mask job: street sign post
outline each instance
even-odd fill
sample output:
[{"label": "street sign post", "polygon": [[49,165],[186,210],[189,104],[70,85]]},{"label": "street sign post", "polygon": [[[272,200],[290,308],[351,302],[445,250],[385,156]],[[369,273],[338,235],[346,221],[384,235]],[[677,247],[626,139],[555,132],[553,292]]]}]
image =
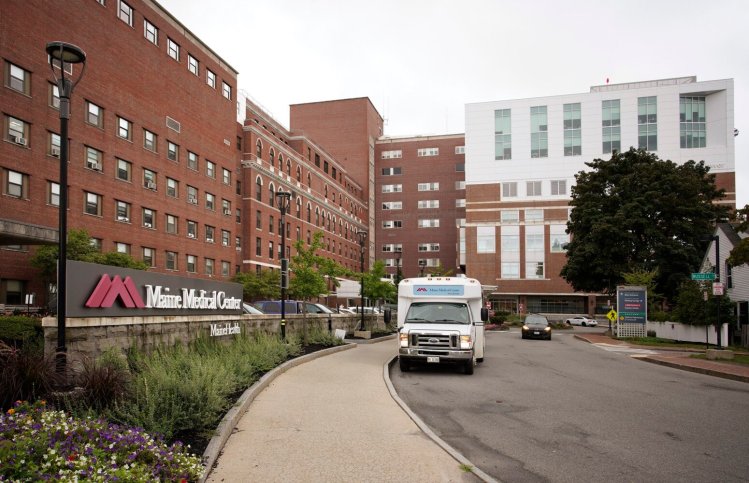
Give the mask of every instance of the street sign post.
[{"label": "street sign post", "polygon": [[713,294],[715,296],[720,296],[724,295],[724,284],[721,282],[715,282],[712,284]]},{"label": "street sign post", "polygon": [[709,281],[715,280],[715,273],[711,272],[706,272],[708,273],[692,273],[691,275],[691,279],[694,280],[700,280],[702,281],[707,280],[711,280]]}]

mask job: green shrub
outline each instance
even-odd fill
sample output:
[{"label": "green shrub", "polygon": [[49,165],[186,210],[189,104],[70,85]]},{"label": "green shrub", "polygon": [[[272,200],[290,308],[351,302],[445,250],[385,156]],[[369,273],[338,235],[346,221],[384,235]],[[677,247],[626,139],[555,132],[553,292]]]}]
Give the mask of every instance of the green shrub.
[{"label": "green shrub", "polygon": [[[319,326],[317,326],[308,330],[306,334],[303,336],[301,341],[302,345],[318,345],[331,347],[343,344],[343,341]],[[389,331],[385,331],[379,330],[380,331],[373,330],[372,334],[386,333],[390,333]]]},{"label": "green shrub", "polygon": [[663,322],[674,321],[674,316],[670,312],[660,311],[655,311],[648,314],[648,319],[655,322]]},{"label": "green shrub", "polygon": [[0,317],[0,340],[12,346],[31,348],[36,351],[43,351],[43,331],[41,325],[41,319],[33,317],[22,316],[4,316]]},{"label": "green shrub", "polygon": [[126,361],[116,350],[108,350],[95,360],[89,359],[83,360],[83,368],[78,377],[78,384],[82,389],[80,397],[85,409],[99,412],[114,405],[114,404],[127,398],[130,392],[130,384],[131,378]]},{"label": "green shrub", "polygon": [[34,400],[44,398],[58,388],[64,380],[56,371],[55,360],[53,356],[46,356],[42,353],[28,348],[21,348],[11,347],[0,343],[0,405],[3,410],[9,409],[14,402],[20,400]]}]

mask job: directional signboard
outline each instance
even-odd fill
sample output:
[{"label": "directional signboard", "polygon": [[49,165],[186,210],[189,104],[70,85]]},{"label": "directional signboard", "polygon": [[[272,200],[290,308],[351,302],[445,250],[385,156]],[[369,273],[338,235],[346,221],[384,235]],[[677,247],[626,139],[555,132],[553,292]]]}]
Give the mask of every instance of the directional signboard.
[{"label": "directional signboard", "polygon": [[691,279],[694,280],[714,280],[715,278],[715,273],[711,272],[707,273],[692,273],[691,275]]},{"label": "directional signboard", "polygon": [[626,323],[645,324],[647,317],[647,293],[644,287],[630,286],[621,286],[617,288],[617,297],[618,319],[620,323]]}]

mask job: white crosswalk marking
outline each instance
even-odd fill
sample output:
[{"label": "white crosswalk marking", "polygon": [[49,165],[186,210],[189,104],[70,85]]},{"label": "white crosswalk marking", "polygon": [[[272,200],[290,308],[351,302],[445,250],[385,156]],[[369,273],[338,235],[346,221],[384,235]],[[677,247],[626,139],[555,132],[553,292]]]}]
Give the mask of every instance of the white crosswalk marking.
[{"label": "white crosswalk marking", "polygon": [[652,355],[657,354],[657,352],[647,349],[635,348],[624,345],[609,344],[601,343],[595,343],[593,345],[604,350],[612,352],[616,352],[633,354]]}]

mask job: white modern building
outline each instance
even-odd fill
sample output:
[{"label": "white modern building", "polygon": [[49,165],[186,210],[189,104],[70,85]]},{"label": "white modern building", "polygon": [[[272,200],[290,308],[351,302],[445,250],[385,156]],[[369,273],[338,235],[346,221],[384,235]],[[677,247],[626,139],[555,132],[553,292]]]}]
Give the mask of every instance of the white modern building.
[{"label": "white modern building", "polygon": [[735,207],[734,91],[732,79],[697,82],[696,76],[638,82],[595,86],[586,93],[475,103],[466,105],[465,165],[466,209],[465,249],[468,275],[481,279],[483,284],[499,286],[493,297],[496,308],[522,312],[595,313],[596,305],[603,306],[607,301],[596,300],[596,294],[576,294],[558,275],[566,260],[562,245],[569,240],[565,232],[570,194],[575,174],[588,168],[585,163],[597,158],[608,159],[613,151],[625,151],[632,147],[654,152],[661,159],[679,163],[704,160],[716,177],[716,184],[727,192],[723,203]]}]

